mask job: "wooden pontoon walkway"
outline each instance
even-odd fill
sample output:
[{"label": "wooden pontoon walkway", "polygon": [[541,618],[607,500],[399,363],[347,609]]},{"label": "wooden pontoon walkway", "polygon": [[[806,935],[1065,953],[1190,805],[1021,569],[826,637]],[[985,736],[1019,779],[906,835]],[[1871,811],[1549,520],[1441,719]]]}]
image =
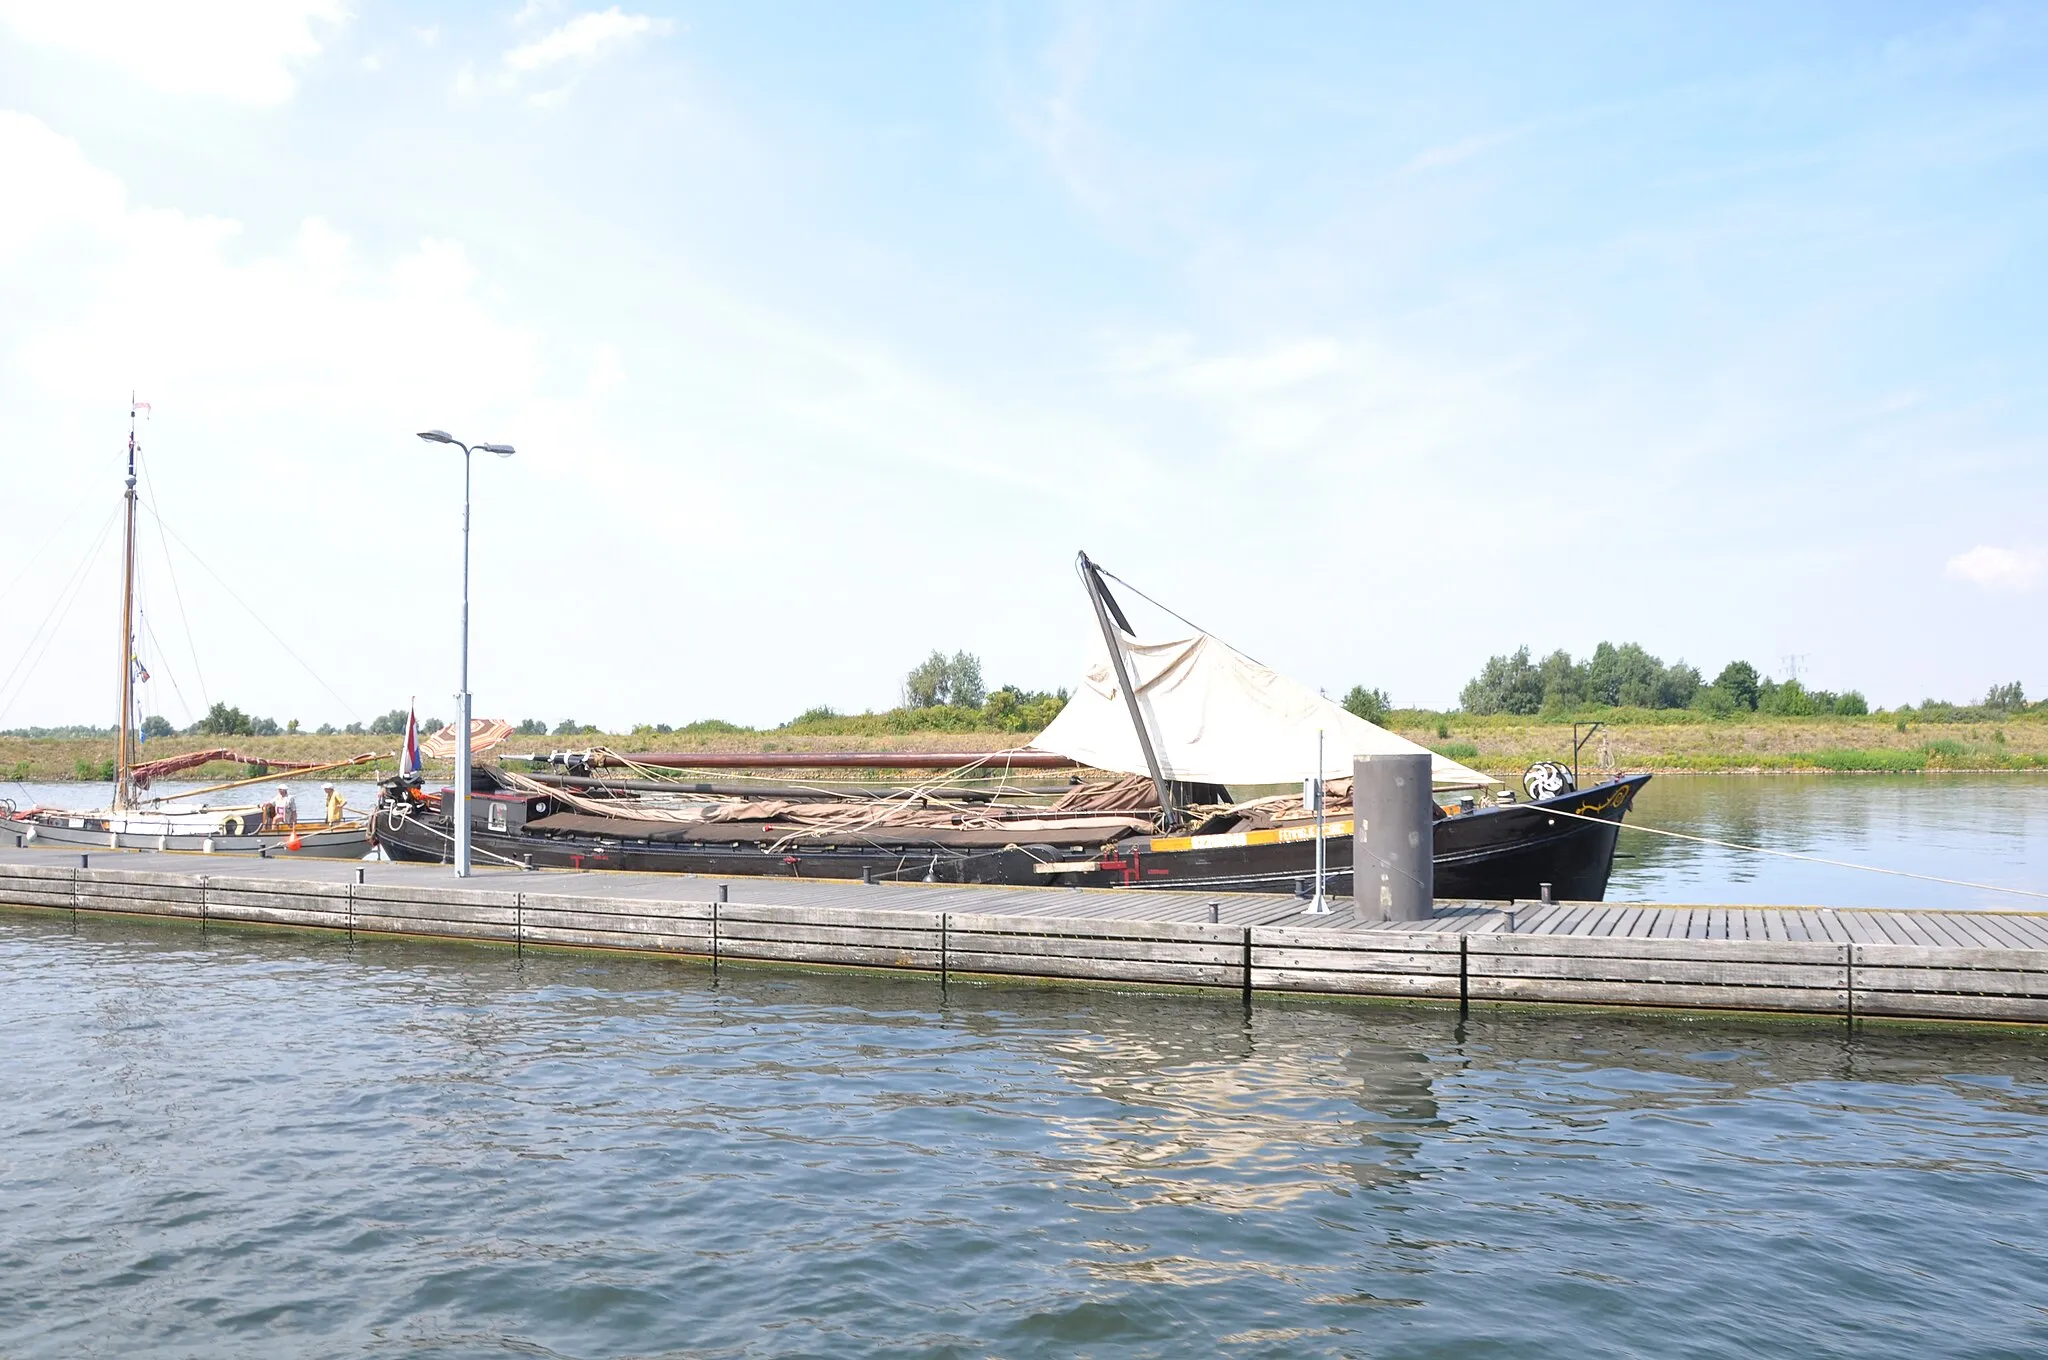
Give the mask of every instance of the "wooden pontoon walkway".
[{"label": "wooden pontoon walkway", "polygon": [[1284,993],[1413,998],[1460,1004],[1584,1004],[1772,1011],[1825,1015],[2048,1023],[2048,915],[2030,912],[1849,910],[1609,903],[1441,903],[1430,921],[1364,924],[1341,899],[1330,916],[1306,917],[1297,898],[1255,894],[959,886],[589,872],[487,870],[459,885],[442,866],[102,851],[91,853],[0,847],[0,904],[42,910],[169,917],[191,922],[462,939],[531,947],[631,950],[711,959],[916,970],[951,976],[1064,979]]}]

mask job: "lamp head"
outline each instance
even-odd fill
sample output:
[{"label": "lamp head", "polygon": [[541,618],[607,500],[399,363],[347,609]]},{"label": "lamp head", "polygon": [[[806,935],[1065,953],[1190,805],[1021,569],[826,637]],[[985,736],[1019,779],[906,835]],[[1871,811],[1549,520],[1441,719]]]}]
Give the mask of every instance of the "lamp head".
[{"label": "lamp head", "polygon": [[514,455],[515,451],[513,446],[506,444],[483,443],[474,447],[490,452],[502,458],[506,458]]},{"label": "lamp head", "polygon": [[445,431],[437,429],[418,432],[418,437],[427,441],[445,444],[451,444],[456,442],[453,437]]}]

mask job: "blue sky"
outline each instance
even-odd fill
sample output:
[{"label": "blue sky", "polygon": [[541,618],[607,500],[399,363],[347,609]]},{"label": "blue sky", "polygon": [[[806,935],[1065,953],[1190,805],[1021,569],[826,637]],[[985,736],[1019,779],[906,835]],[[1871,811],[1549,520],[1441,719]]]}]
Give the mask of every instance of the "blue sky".
[{"label": "blue sky", "polygon": [[1629,639],[1712,670],[1735,656],[1894,704],[2019,678],[2048,693],[2042,316],[2048,297],[2048,8],[1897,6],[1364,7],[1132,6],[382,6],[338,1],[0,4],[0,468],[10,508],[0,569],[0,671],[0,725],[108,720],[114,561],[87,551],[116,494],[129,389],[154,403],[142,432],[163,520],[227,585],[166,536],[144,552],[159,703],[176,722],[209,698],[312,724],[370,716],[416,695],[434,713],[454,686],[459,460],[410,436],[428,425],[522,449],[478,468],[474,672],[480,713],[627,723],[713,716],[772,723],[812,704],[887,705],[905,669],[934,646],[978,651],[992,680],[1054,687],[1081,669],[1090,621],[1069,564],[1078,547],[1264,661],[1334,693],[1363,680],[1408,703],[1447,704],[1490,652]]}]

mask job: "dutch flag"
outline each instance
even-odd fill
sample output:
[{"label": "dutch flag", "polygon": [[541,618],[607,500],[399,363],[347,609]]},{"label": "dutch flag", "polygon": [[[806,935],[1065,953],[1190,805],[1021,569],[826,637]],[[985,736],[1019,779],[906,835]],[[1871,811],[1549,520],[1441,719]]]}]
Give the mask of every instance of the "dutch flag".
[{"label": "dutch flag", "polygon": [[419,773],[422,767],[417,731],[416,700],[413,707],[409,711],[403,746],[399,761],[399,772],[401,776]]}]

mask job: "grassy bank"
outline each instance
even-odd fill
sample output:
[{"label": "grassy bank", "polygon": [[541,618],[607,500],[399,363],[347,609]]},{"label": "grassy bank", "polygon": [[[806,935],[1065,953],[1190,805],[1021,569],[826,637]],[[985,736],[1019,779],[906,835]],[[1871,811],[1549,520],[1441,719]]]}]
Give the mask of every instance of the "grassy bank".
[{"label": "grassy bank", "polygon": [[[1606,721],[1609,727],[1586,744],[1579,757],[1582,769],[1600,767],[1603,748],[1615,769],[1662,772],[1886,772],[2048,769],[2048,713],[2030,713],[1993,721],[1920,721],[1895,715],[1779,717],[1750,714],[1738,719],[1717,719],[1689,710],[1616,710],[1579,717]],[[1570,760],[1572,720],[1396,710],[1386,724],[1404,736],[1492,773],[1514,773],[1541,759]]]},{"label": "grassy bank", "polygon": [[[626,753],[653,751],[750,752],[883,750],[983,752],[1017,746],[1029,736],[999,732],[926,732],[874,734],[741,731],[709,734],[589,734],[574,736],[514,736],[490,755],[605,746]],[[301,763],[337,761],[373,751],[382,754],[376,765],[348,771],[348,778],[372,778],[395,768],[396,737],[294,734],[263,737],[177,736],[150,740],[143,749],[144,760],[158,760],[193,751],[227,747],[260,760]],[[116,744],[112,738],[26,738],[0,736],[0,782],[54,782],[110,779]],[[243,777],[244,765],[215,762],[176,776],[181,781],[211,782]],[[429,772],[447,772],[448,763],[428,761]]]},{"label": "grassy bank", "polygon": [[[1687,710],[1616,710],[1600,715],[1610,725],[1581,752],[1582,769],[1600,769],[1603,747],[1614,769],[1663,772],[1890,772],[2048,769],[2048,711],[1995,720],[1922,722],[1895,717],[1765,717],[1715,719]],[[803,726],[767,731],[601,734],[512,738],[499,751],[518,752],[604,745],[623,752],[666,751],[738,752],[893,750],[990,751],[1023,744],[1030,734],[983,730],[884,730],[884,725],[850,721],[838,730],[805,730]],[[1488,772],[1513,776],[1536,760],[1570,760],[1571,720],[1395,710],[1386,724],[1401,735]],[[172,737],[147,742],[145,758],[157,758],[224,745],[260,759],[298,762],[339,760],[374,750],[385,754],[375,770],[389,771],[396,738],[297,734],[238,738]],[[105,777],[115,750],[111,739],[0,737],[0,780],[46,782]],[[223,781],[244,774],[243,766],[216,763],[180,778]]]}]

